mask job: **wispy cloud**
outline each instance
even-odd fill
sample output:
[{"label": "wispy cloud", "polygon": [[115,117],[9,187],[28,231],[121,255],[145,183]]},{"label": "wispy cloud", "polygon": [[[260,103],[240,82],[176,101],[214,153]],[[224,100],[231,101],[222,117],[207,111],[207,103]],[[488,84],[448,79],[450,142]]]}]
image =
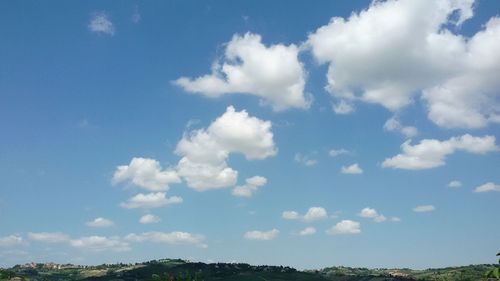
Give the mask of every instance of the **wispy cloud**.
[{"label": "wispy cloud", "polygon": [[436,208],[432,205],[419,205],[421,206],[417,206],[412,210],[415,212],[430,212],[435,210]]}]

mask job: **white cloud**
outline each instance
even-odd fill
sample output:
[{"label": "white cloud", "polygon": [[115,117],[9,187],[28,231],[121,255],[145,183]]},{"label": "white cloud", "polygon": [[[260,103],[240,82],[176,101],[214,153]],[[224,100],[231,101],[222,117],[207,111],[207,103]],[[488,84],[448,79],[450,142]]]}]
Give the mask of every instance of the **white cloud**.
[{"label": "white cloud", "polygon": [[156,208],[165,206],[170,204],[174,204],[183,203],[183,198],[176,196],[170,197],[166,197],[166,192],[158,192],[156,193],[150,193],[146,194],[140,193],[128,199],[128,201],[120,204],[121,207],[130,209],[135,208]]},{"label": "white cloud", "polygon": [[108,219],[102,218],[103,217],[98,217],[93,220],[86,223],[86,225],[90,227],[103,228],[110,227],[114,225],[114,222]]},{"label": "white cloud", "polygon": [[411,138],[417,135],[419,130],[415,127],[411,126],[403,126],[397,118],[393,116],[386,121],[383,128],[387,131],[395,131],[399,132],[405,136],[407,138]]},{"label": "white cloud", "polygon": [[349,114],[353,112],[354,112],[355,109],[352,103],[345,100],[341,100],[337,103],[333,103],[332,106],[332,110],[337,114]]},{"label": "white cloud", "polygon": [[285,211],[281,214],[283,219],[292,220],[302,220],[306,222],[311,222],[328,218],[328,215],[326,210],[322,207],[310,207],[306,213],[307,214],[301,215],[295,211]]},{"label": "white cloud", "polygon": [[25,244],[25,243],[24,239],[20,236],[18,235],[10,235],[8,236],[0,237],[0,247],[11,247]]},{"label": "white cloud", "polygon": [[28,239],[30,240],[49,243],[60,243],[69,241],[69,237],[65,234],[60,232],[41,232],[37,233],[29,232],[28,235]]},{"label": "white cloud", "polygon": [[428,169],[438,167],[444,165],[446,156],[452,154],[458,150],[466,151],[471,153],[482,154],[499,150],[495,143],[495,137],[493,136],[475,137],[467,134],[460,137],[453,137],[448,140],[442,141],[431,139],[424,139],[419,144],[413,145],[410,144],[411,140],[407,140],[401,145],[402,153],[390,158],[385,159],[381,166],[386,167],[413,170]]},{"label": "white cloud", "polygon": [[253,176],[255,177],[247,178],[246,180],[246,184],[241,186],[237,186],[233,189],[232,193],[234,196],[243,197],[251,197],[253,193],[254,192],[260,187],[265,185],[267,183],[267,179],[265,177],[257,176]]},{"label": "white cloud", "polygon": [[295,220],[300,218],[300,215],[295,211],[284,211],[282,214],[282,218],[284,219],[291,220]]},{"label": "white cloud", "polygon": [[326,231],[327,234],[332,235],[357,234],[361,233],[360,224],[360,223],[355,221],[349,220],[343,220],[339,222],[334,226]]},{"label": "white cloud", "polygon": [[416,207],[412,210],[415,212],[430,212],[435,210],[436,208],[432,205],[421,205]]},{"label": "white cloud", "polygon": [[300,231],[299,234],[301,236],[306,236],[315,234],[318,231],[313,227],[306,227],[306,228]]},{"label": "white cloud", "polygon": [[424,91],[423,98],[428,103],[429,118],[439,126],[451,128],[457,127],[472,128],[480,128],[492,123],[500,123],[500,105],[499,101],[500,75],[500,55],[498,51],[500,47],[500,18],[496,17],[489,20],[482,31],[478,32],[466,42],[466,53],[456,61],[462,60],[465,66],[462,71],[437,85]]},{"label": "white cloud", "polygon": [[130,161],[129,165],[118,166],[113,176],[113,183],[130,182],[135,185],[151,191],[165,191],[169,189],[169,184],[174,183],[179,183],[180,179],[175,170],[169,169],[162,170],[159,161],[152,159],[135,157]]},{"label": "white cloud", "polygon": [[328,217],[327,212],[323,207],[310,207],[307,212],[303,217],[304,221],[309,222],[325,219]]},{"label": "white cloud", "polygon": [[300,153],[296,153],[294,157],[294,161],[295,161],[306,166],[311,166],[316,165],[318,161],[317,160],[312,158],[314,153],[312,153],[304,155]]},{"label": "white cloud", "polygon": [[451,181],[448,183],[448,187],[457,188],[462,186],[462,182],[457,180],[452,180],[454,181]]},{"label": "white cloud", "polygon": [[489,182],[484,184],[480,186],[479,186],[474,189],[474,192],[488,192],[495,191],[500,192],[500,185],[496,184],[492,182]]},{"label": "white cloud", "polygon": [[394,222],[401,222],[401,219],[398,217],[391,217],[391,221]]},{"label": "white cloud", "polygon": [[373,219],[376,222],[382,222],[386,220],[386,217],[383,215],[378,213],[375,209],[367,207],[365,208],[363,208],[358,215],[360,216],[360,217]]},{"label": "white cloud", "polygon": [[273,229],[269,231],[256,231],[258,230],[246,232],[244,235],[244,238],[250,240],[272,240],[277,237],[278,233],[279,235],[279,230],[275,229]]},{"label": "white cloud", "polygon": [[363,169],[360,167],[358,163],[356,163],[351,165],[346,167],[347,166],[342,166],[341,168],[341,172],[344,174],[361,174],[363,173]]},{"label": "white cloud", "polygon": [[157,216],[151,214],[147,214],[143,216],[142,216],[139,221],[142,224],[150,224],[157,223],[161,221],[161,218]]},{"label": "white cloud", "polygon": [[118,252],[129,251],[130,247],[128,243],[123,241],[118,237],[93,236],[85,236],[87,237],[82,237],[78,239],[70,240],[70,245],[76,248],[84,250],[93,251],[113,251]]},{"label": "white cloud", "polygon": [[181,77],[173,82],[189,92],[198,93],[214,98],[226,94],[242,93],[258,96],[264,104],[270,104],[276,112],[290,108],[309,108],[310,102],[304,92],[306,73],[298,58],[299,48],[293,44],[286,46],[282,44],[278,44],[267,47],[261,42],[261,36],[247,32],[244,36],[234,35],[232,39],[226,46],[223,60],[215,62],[212,68],[212,73],[194,79],[186,77]]},{"label": "white cloud", "polygon": [[389,109],[395,111],[411,103],[416,96],[421,94],[429,109],[429,118],[439,126],[476,128],[484,126],[491,122],[500,122],[500,108],[498,99],[500,83],[500,55],[497,50],[500,49],[500,18],[492,18],[481,31],[469,38],[454,33],[463,22],[473,16],[474,0],[424,0],[420,1],[406,0],[373,1],[369,8],[358,13],[354,13],[347,19],[336,17],[332,18],[329,23],[310,34],[306,44],[318,61],[329,65],[326,89],[341,103],[351,104],[356,101],[380,104]]},{"label": "white cloud", "polygon": [[332,149],[329,151],[329,155],[332,157],[336,157],[342,155],[351,153],[349,152],[351,151],[342,148],[340,149]]},{"label": "white cloud", "polygon": [[274,155],[278,152],[275,147],[271,130],[271,122],[261,120],[255,117],[249,116],[245,110],[239,112],[235,111],[234,107],[229,106],[224,114],[218,118],[206,129],[202,129],[193,131],[184,135],[177,145],[175,153],[182,157],[177,166],[178,174],[185,179],[189,187],[200,191],[217,188],[223,188],[235,185],[237,180],[238,172],[227,166],[227,159],[230,153],[241,153],[249,160],[264,159]]},{"label": "white cloud", "polygon": [[198,245],[205,248],[207,246],[203,243],[206,238],[202,235],[198,234],[194,234],[187,232],[176,231],[172,232],[146,232],[138,234],[132,233],[123,238],[127,241],[134,242],[151,242],[156,243],[179,244],[191,244]]},{"label": "white cloud", "polygon": [[88,26],[89,30],[96,33],[100,33],[108,35],[114,35],[115,31],[115,28],[113,24],[109,19],[105,12],[97,12],[92,15],[89,25],[88,23]]}]

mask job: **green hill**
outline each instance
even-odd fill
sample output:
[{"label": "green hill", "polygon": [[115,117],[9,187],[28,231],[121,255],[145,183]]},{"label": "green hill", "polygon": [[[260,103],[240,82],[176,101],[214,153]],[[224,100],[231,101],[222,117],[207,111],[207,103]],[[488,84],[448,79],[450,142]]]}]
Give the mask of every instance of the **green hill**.
[{"label": "green hill", "polygon": [[189,262],[177,259],[164,259],[134,264],[117,264],[93,266],[84,266],[48,264],[36,264],[18,265],[8,269],[0,269],[0,280],[27,280],[38,281],[47,280],[110,281],[148,280],[155,281],[173,280],[178,281],[255,281],[263,280],[268,281],[383,281],[438,280],[442,281],[453,280],[480,280],[491,265],[472,265],[468,266],[421,270],[401,269],[376,269],[341,267],[331,267],[318,270],[299,271],[293,268],[284,266],[254,266],[242,263],[214,263],[208,264],[196,262]]}]

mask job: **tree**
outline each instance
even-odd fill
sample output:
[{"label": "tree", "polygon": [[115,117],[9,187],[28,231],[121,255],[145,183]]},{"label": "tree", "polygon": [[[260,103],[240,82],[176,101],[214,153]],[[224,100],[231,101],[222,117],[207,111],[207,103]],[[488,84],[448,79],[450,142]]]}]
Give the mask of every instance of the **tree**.
[{"label": "tree", "polygon": [[[500,280],[500,258],[498,261],[499,265],[489,270],[485,273],[485,277],[489,280],[493,279],[496,280]],[[496,256],[500,256],[500,252],[498,252]]]}]

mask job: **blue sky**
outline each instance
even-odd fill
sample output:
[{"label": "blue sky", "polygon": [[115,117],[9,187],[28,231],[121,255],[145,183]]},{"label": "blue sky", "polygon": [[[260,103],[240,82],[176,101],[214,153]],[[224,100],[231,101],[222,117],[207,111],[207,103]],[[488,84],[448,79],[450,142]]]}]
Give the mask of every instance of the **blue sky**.
[{"label": "blue sky", "polygon": [[168,257],[196,260],[288,265],[300,268],[317,268],[334,265],[419,268],[492,262],[499,246],[500,180],[499,158],[500,78],[500,3],[492,0],[392,1],[304,1],[240,2],[222,1],[132,2],[103,1],[1,2],[0,13],[0,267],[33,261],[47,261],[92,264],[107,262],[131,262]]}]

